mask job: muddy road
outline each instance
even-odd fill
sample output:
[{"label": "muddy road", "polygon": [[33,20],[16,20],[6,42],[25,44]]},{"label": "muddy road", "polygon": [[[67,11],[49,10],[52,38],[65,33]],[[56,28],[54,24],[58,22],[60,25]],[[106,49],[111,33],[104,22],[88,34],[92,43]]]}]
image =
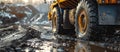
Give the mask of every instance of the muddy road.
[{"label": "muddy road", "polygon": [[[111,49],[106,48],[108,47],[99,46],[97,45],[98,43],[83,41],[80,40],[75,38],[75,37],[70,36],[72,35],[61,35],[53,34],[51,30],[52,30],[51,25],[36,25],[32,26],[28,26],[25,28],[24,29],[22,25],[21,27],[20,25],[19,30],[15,31],[17,30],[14,31],[11,27],[11,29],[9,28],[3,31],[0,31],[5,33],[8,34],[13,34],[11,35],[6,36],[6,38],[2,39],[2,37],[0,43],[1,49],[0,47],[0,52],[73,52],[83,50],[83,51],[98,52],[118,52],[120,51],[115,51]],[[6,32],[10,32],[11,33],[6,33]],[[11,31],[12,29],[13,31],[13,32]],[[104,44],[99,44],[102,45]],[[120,49],[119,47],[118,49]]]}]

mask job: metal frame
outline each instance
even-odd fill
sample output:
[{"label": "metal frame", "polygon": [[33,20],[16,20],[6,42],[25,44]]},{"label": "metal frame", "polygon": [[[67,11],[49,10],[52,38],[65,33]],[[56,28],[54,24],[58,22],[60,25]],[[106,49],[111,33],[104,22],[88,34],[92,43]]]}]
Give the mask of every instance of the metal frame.
[{"label": "metal frame", "polygon": [[98,5],[98,12],[99,18],[98,16],[99,21],[99,25],[120,25],[120,5],[118,4],[114,5]]}]

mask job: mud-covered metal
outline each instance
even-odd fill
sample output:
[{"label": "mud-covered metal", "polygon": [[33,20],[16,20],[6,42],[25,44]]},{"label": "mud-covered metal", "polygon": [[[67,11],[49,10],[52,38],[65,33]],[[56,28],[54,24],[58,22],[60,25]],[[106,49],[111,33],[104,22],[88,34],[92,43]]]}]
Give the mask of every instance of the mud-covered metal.
[{"label": "mud-covered metal", "polygon": [[99,20],[99,25],[120,25],[120,14],[119,16],[120,10],[120,5],[100,5],[98,6],[98,10],[99,18],[98,16]]},{"label": "mud-covered metal", "polygon": [[118,4],[119,2],[119,0],[97,0],[98,2],[98,4]]}]

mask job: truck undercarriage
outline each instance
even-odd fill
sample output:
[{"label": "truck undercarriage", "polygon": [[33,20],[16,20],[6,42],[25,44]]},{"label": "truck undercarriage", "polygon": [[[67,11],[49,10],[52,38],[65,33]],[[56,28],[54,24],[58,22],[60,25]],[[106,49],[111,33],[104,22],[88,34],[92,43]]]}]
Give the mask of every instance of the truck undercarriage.
[{"label": "truck undercarriage", "polygon": [[[58,0],[56,1],[57,5],[54,5],[55,6],[51,8],[51,9],[49,13],[48,17],[53,23],[52,22],[53,26],[52,24],[53,27],[52,28],[54,29],[53,33],[62,34],[67,34],[65,33],[72,34],[68,32],[72,32],[77,38],[80,38],[80,40],[95,41],[93,42],[98,41],[108,42],[104,39],[107,38],[119,37],[119,28],[120,30],[119,24],[120,26],[119,21],[120,23],[119,17],[120,19],[119,15],[120,11],[119,7],[120,5],[119,0],[69,0],[71,1],[67,0]],[[55,8],[54,12],[51,12],[53,8],[54,10]],[[57,16],[54,18],[53,14]],[[118,43],[119,45],[119,41],[117,41]],[[50,5],[52,6],[54,6],[52,5]],[[52,20],[53,19],[55,20]]]}]

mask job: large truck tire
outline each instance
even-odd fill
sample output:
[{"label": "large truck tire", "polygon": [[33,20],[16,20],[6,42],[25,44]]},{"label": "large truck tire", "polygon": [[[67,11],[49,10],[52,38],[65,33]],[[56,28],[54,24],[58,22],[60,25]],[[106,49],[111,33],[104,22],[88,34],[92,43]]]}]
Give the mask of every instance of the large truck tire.
[{"label": "large truck tire", "polygon": [[60,8],[56,6],[55,8],[54,6],[52,17],[52,29],[53,33],[61,34],[63,31],[62,22],[63,18],[62,20],[62,15],[60,13]]},{"label": "large truck tire", "polygon": [[98,24],[98,18],[97,5],[95,1],[94,3],[94,0],[93,1],[89,0],[81,0],[77,7],[75,18],[75,26],[76,36],[83,39],[88,40],[91,35],[96,34],[97,34],[97,29],[96,31]]}]

